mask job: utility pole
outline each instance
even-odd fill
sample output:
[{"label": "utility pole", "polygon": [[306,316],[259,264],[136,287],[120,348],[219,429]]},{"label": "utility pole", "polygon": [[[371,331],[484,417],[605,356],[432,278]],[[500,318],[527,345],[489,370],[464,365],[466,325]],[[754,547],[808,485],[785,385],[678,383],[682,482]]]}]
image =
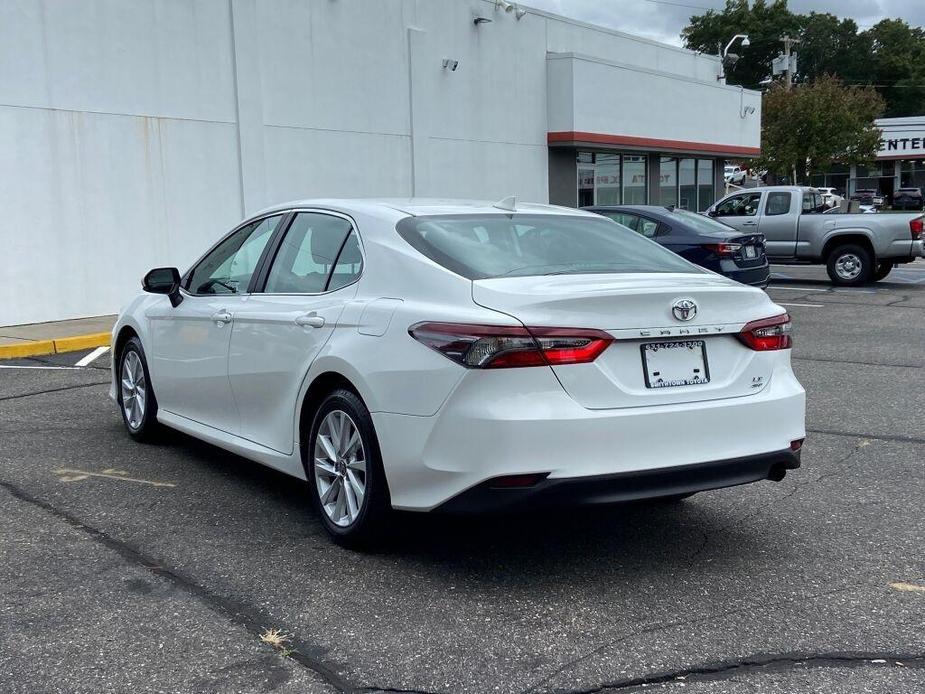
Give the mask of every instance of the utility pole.
[{"label": "utility pole", "polygon": [[787,91],[792,90],[792,76],[791,49],[792,45],[802,43],[799,39],[792,38],[788,35],[784,35],[781,39],[784,45],[784,58],[785,86]]}]

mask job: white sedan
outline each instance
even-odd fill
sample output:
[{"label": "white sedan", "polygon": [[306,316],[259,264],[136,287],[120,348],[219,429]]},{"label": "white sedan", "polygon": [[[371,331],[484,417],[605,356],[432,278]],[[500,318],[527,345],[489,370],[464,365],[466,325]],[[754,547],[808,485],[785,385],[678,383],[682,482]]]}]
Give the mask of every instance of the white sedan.
[{"label": "white sedan", "polygon": [[153,269],[114,326],[113,397],[131,437],[149,441],[163,424],[307,481],[325,527],[340,542],[366,542],[384,530],[392,509],[464,512],[661,497],[678,499],[704,490],[781,477],[798,465],[804,430],[804,392],[790,368],[791,318],[764,293],[699,268],[637,233],[598,215],[543,205],[517,205],[510,199],[500,202],[319,200],[285,204],[263,211],[232,230],[182,276],[175,268]]}]

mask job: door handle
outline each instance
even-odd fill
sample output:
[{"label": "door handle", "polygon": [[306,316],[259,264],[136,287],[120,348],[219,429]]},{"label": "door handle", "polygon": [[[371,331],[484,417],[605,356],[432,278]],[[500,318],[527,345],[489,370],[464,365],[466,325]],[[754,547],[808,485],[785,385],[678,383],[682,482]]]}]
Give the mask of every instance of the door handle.
[{"label": "door handle", "polygon": [[295,324],[303,327],[322,328],[325,324],[325,319],[315,313],[309,313],[311,314],[300,315],[294,319]]},{"label": "door handle", "polygon": [[225,309],[221,309],[212,315],[211,319],[220,326],[231,321],[232,319],[232,314]]},{"label": "door handle", "polygon": [[744,226],[758,226],[758,222],[752,221],[746,221],[741,224]]}]

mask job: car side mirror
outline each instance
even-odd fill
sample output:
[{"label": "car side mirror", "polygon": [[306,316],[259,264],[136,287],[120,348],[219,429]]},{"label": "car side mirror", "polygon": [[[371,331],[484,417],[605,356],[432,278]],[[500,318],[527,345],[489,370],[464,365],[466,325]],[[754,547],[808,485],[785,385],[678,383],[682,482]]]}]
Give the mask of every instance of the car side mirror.
[{"label": "car side mirror", "polygon": [[716,217],[717,215],[717,211],[713,208],[711,208],[707,210],[707,215],[710,217]]},{"label": "car side mirror", "polygon": [[180,286],[181,278],[178,269],[174,267],[166,267],[151,269],[144,277],[142,284],[144,291],[151,293],[167,295],[171,302],[172,306],[176,307],[182,302],[183,298],[180,292]]}]

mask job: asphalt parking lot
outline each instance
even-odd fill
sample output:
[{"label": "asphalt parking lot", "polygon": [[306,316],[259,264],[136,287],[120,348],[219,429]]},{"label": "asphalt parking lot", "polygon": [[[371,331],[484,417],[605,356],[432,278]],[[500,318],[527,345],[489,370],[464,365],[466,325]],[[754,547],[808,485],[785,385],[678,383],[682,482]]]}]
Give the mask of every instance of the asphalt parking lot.
[{"label": "asphalt parking lot", "polygon": [[[501,519],[402,518],[398,535],[377,554],[359,554],[332,545],[308,503],[304,484],[178,434],[161,446],[141,445],[130,440],[108,395],[108,356],[74,369],[80,354],[2,363],[0,380],[0,681],[4,692],[312,692],[351,691],[493,692],[600,691],[767,692],[915,692],[925,690],[925,432],[925,262],[919,261],[871,288],[832,289],[821,267],[777,267],[769,293],[795,316],[794,367],[808,394],[808,435],[801,468],[783,481],[704,493],[676,505],[652,503]],[[285,637],[275,647],[260,640],[271,629]],[[717,436],[748,436],[748,431],[718,431]]]}]

